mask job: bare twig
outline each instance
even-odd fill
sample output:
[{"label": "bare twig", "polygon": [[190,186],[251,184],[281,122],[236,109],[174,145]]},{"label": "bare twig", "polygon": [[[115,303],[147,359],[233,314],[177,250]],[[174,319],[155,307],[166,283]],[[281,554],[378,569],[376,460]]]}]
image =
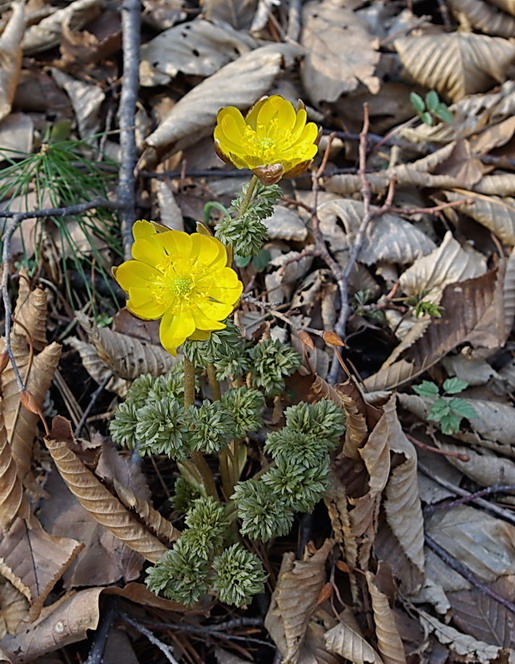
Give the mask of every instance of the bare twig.
[{"label": "bare twig", "polygon": [[468,455],[455,452],[448,451],[437,448],[422,442],[417,439],[410,434],[406,433],[406,437],[414,444],[421,449],[425,450],[432,453],[457,459],[463,462],[469,462],[470,458]]},{"label": "bare twig", "polygon": [[91,411],[100,395],[113,375],[110,371],[104,378],[92,394],[89,402],[82,415],[80,420],[77,425],[74,434],[76,437],[80,436],[81,431],[87,420]]},{"label": "bare twig", "polygon": [[456,201],[450,202],[427,208],[423,208],[413,207],[409,208],[395,207],[390,207],[387,212],[402,214],[408,216],[419,214],[434,214],[446,209],[454,207],[458,207],[462,205],[474,203],[473,199],[465,198]]},{"label": "bare twig", "polygon": [[165,658],[172,664],[178,664],[178,662],[172,654],[171,648],[158,639],[152,632],[143,625],[124,612],[120,612],[120,617],[143,635],[164,654]]},{"label": "bare twig", "polygon": [[[351,249],[347,264],[344,269],[338,282],[340,294],[340,313],[334,330],[338,336],[345,340],[346,325],[351,311],[348,294],[350,277],[364,244],[369,223],[376,217],[380,216],[391,207],[394,194],[394,180],[390,181],[387,198],[383,206],[374,210],[371,206],[371,188],[366,172],[367,148],[367,137],[369,126],[369,118],[368,105],[364,103],[364,118],[362,130],[360,134],[359,155],[359,171],[362,187],[363,209],[363,217],[357,232],[354,243]],[[339,370],[339,362],[335,354],[332,361],[331,369],[328,376],[328,381],[333,384],[337,381]]]},{"label": "bare twig", "polygon": [[425,534],[425,540],[428,547],[435,553],[450,567],[457,572],[479,590],[493,599],[515,614],[515,604],[514,604],[491,589],[477,578],[468,568],[450,554],[434,540],[429,536]]},{"label": "bare twig", "polygon": [[93,643],[89,652],[88,657],[84,664],[102,664],[105,650],[112,623],[118,610],[118,598],[113,596],[107,596],[107,605],[101,619],[100,623],[95,631]]},{"label": "bare twig", "polygon": [[249,295],[242,295],[242,301],[251,303],[267,313],[284,322],[295,331],[299,331],[303,330],[316,336],[323,337],[323,331],[314,328],[298,325],[287,316],[276,309],[271,305]]},{"label": "bare twig", "polygon": [[423,464],[419,460],[418,465],[418,470],[428,477],[432,479],[442,486],[456,495],[469,499],[467,500],[495,514],[501,518],[515,525],[515,516],[509,511],[495,504],[488,501],[481,497],[478,497],[437,475],[435,475]]},{"label": "bare twig", "polygon": [[424,509],[424,513],[428,514],[436,511],[445,510],[470,502],[472,502],[477,498],[481,498],[488,495],[499,493],[515,492],[515,485],[506,485],[498,484],[482,489],[463,497],[435,504],[431,505],[427,505]]},{"label": "bare twig", "polygon": [[136,182],[135,171],[137,159],[137,151],[135,133],[135,119],[139,80],[140,26],[141,5],[140,0],[124,0],[122,5],[121,12],[123,43],[123,76],[119,112],[120,143],[121,157],[119,175],[118,198],[122,206],[121,217],[123,242],[125,258],[129,259],[131,255],[132,235],[132,226],[136,216],[135,187]]}]

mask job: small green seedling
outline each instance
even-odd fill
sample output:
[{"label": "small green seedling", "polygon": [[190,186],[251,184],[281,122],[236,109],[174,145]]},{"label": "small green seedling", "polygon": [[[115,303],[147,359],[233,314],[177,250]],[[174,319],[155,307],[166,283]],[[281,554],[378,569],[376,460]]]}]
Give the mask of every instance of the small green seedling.
[{"label": "small green seedling", "polygon": [[441,101],[436,91],[432,90],[425,95],[425,99],[415,92],[410,92],[410,101],[420,119],[427,125],[432,126],[435,118],[449,124],[453,122],[453,115],[445,103]]},{"label": "small green seedling", "polygon": [[443,384],[443,393],[441,396],[439,388],[434,382],[428,381],[424,381],[419,385],[412,387],[418,396],[434,399],[428,416],[428,420],[433,420],[439,423],[442,434],[450,435],[459,432],[463,417],[469,420],[479,417],[471,405],[462,398],[451,396],[461,392],[468,387],[468,382],[454,377],[445,380]]}]

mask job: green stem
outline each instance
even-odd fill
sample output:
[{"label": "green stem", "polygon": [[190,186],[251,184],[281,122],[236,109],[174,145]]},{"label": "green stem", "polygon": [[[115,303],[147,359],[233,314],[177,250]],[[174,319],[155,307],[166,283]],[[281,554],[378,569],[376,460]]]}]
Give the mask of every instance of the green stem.
[{"label": "green stem", "polygon": [[242,216],[246,211],[252,199],[258,180],[257,176],[253,175],[248,187],[247,191],[238,211],[238,218]]},{"label": "green stem", "polygon": [[[219,500],[219,498],[212,473],[206,461],[201,452],[197,451],[193,451],[189,454],[201,478],[207,494]],[[186,409],[194,405],[195,399],[195,368],[193,363],[186,357],[184,357],[184,405]]]},{"label": "green stem", "polygon": [[215,368],[213,363],[208,363],[207,368],[207,372],[208,382],[211,392],[212,397],[212,401],[219,401],[221,398],[221,391],[219,382],[216,376]]}]

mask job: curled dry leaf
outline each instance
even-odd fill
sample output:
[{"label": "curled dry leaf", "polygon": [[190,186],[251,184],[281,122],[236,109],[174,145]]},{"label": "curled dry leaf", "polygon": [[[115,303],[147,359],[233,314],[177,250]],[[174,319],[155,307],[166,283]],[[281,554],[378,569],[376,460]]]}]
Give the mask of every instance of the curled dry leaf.
[{"label": "curled dry leaf", "polygon": [[[12,368],[8,366],[1,375],[1,380],[4,408],[4,418],[8,439],[17,467],[20,478],[28,480],[32,454],[32,447],[39,419],[37,415],[23,407],[20,398],[20,394]],[[61,354],[61,346],[55,342],[46,347],[42,352],[31,358],[28,346],[24,338],[17,335],[12,335],[12,341],[15,358],[27,389],[32,395],[39,409],[42,409],[46,394],[52,382]]]},{"label": "curled dry leaf", "polygon": [[482,0],[449,0],[449,6],[458,19],[463,15],[472,27],[477,29],[486,34],[507,38],[512,37],[515,32],[515,19],[503,13],[501,13]]},{"label": "curled dry leaf", "polygon": [[0,538],[0,573],[6,578],[30,601],[32,617],[37,617],[49,593],[65,571],[77,556],[83,547],[78,541],[65,537],[55,537],[46,533],[39,522],[33,515],[27,519],[17,518],[6,535]]},{"label": "curled dry leaf", "polygon": [[380,58],[378,39],[371,36],[365,22],[354,12],[342,6],[341,2],[334,0],[324,0],[320,2],[308,2],[303,7],[303,27],[301,42],[307,51],[301,67],[301,74],[304,86],[312,101],[317,105],[322,101],[335,102],[342,93],[353,92],[361,82],[375,95],[380,89],[380,80],[373,75]]},{"label": "curled dry leaf", "polygon": [[[56,68],[52,69],[52,75],[56,83],[65,90],[69,97],[76,116],[80,137],[86,139],[90,138],[100,131],[100,109],[105,97],[105,95],[100,86],[89,84],[75,78]],[[90,238],[85,238],[84,247],[84,251],[91,252],[91,242]],[[84,235],[84,231],[77,224],[75,232],[78,236]],[[96,239],[100,248],[106,245],[102,240]]]},{"label": "curled dry leaf", "polygon": [[61,37],[63,24],[66,22],[70,29],[78,30],[100,13],[101,9],[99,0],[76,0],[63,8],[55,10],[51,15],[46,17],[39,23],[28,28],[25,32],[22,44],[23,50],[25,54],[32,55],[41,52],[58,45]]},{"label": "curled dry leaf", "polygon": [[247,108],[269,90],[273,82],[282,69],[284,62],[300,55],[302,51],[299,47],[292,44],[273,44],[256,49],[242,56],[235,61],[226,65],[216,73],[198,85],[180,99],[160,126],[146,140],[149,150],[142,156],[142,162],[145,166],[162,153],[181,150],[209,134],[216,121],[216,115],[222,107],[232,105],[242,110]]},{"label": "curled dry leaf", "polygon": [[464,199],[470,199],[470,201],[457,206],[458,210],[464,213],[488,229],[503,241],[512,246],[515,246],[515,198],[511,197],[504,197],[481,194],[460,189],[451,190],[444,193],[446,200],[454,202]]},{"label": "curled dry leaf", "polygon": [[61,475],[71,491],[80,503],[90,514],[97,521],[132,549],[138,552],[151,562],[156,562],[168,549],[153,535],[121,504],[83,463],[70,447],[75,442],[69,422],[58,415],[53,421],[53,426],[49,436],[44,439]]},{"label": "curled dry leaf", "polygon": [[369,570],[365,574],[367,585],[370,594],[375,627],[375,634],[377,641],[379,651],[384,664],[406,664],[406,658],[403,645],[395,619],[394,615],[390,607],[387,596],[378,588],[375,577]]},{"label": "curled dry leaf", "polygon": [[[373,223],[368,225],[364,247],[359,256],[359,260],[369,265],[381,261],[403,264],[407,264],[429,253],[435,249],[435,244],[430,238],[412,224],[395,214],[387,213],[373,219]],[[362,202],[349,199],[339,199],[326,202],[318,208],[318,214],[320,221],[320,227],[325,238],[335,252],[347,249],[354,244],[357,232],[364,214]],[[345,232],[336,224],[337,220],[342,220]]]},{"label": "curled dry leaf", "polygon": [[497,6],[497,7],[515,17],[515,0],[491,0],[493,4]]},{"label": "curled dry leaf", "polygon": [[382,659],[369,643],[365,640],[361,633],[359,626],[356,620],[349,609],[345,609],[340,615],[340,621],[337,625],[326,632],[325,637],[326,648],[331,652],[340,655],[354,664],[383,664]]},{"label": "curled dry leaf", "polygon": [[95,347],[100,359],[111,368],[114,373],[121,378],[132,380],[143,373],[149,373],[153,375],[160,375],[169,370],[174,362],[174,358],[161,347],[140,340],[105,328],[100,328],[90,322],[84,314],[77,312],[76,317],[80,324],[88,334],[90,340]]},{"label": "curled dry leaf", "polygon": [[4,578],[0,582],[0,640],[7,634],[15,634],[22,623],[29,618],[29,605],[25,596],[13,585]]},{"label": "curled dry leaf", "polygon": [[515,54],[515,46],[505,39],[457,31],[459,32],[404,37],[396,40],[394,45],[399,54],[402,63],[409,76],[419,84],[429,89],[433,89],[455,102],[468,94],[487,90],[495,84],[504,82],[506,74]]},{"label": "curled dry leaf", "polygon": [[424,335],[417,340],[400,359],[387,366],[363,381],[367,390],[374,391],[393,388],[408,381],[422,373],[460,344],[467,342],[474,347],[495,348],[502,346],[506,337],[503,308],[503,284],[496,269],[478,277],[446,286],[441,301],[443,309],[442,318],[432,320]]},{"label": "curled dry leaf", "polygon": [[63,341],[79,352],[84,367],[91,377],[99,384],[103,383],[107,379],[105,389],[113,392],[123,399],[126,395],[129,387],[129,381],[114,375],[112,370],[109,365],[102,361],[99,356],[94,345],[80,340],[76,337],[69,337]]},{"label": "curled dry leaf", "polygon": [[384,507],[387,521],[393,534],[399,543],[410,564],[414,566],[420,578],[423,579],[425,562],[424,555],[424,542],[423,515],[419,495],[417,473],[417,455],[414,447],[402,430],[398,417],[396,409],[389,407],[390,402],[396,403],[396,396],[384,405],[385,412],[389,420],[388,442],[392,459],[392,469],[386,486]]},{"label": "curled dry leaf", "polygon": [[14,315],[14,323],[12,332],[25,338],[28,344],[33,346],[35,350],[40,351],[47,345],[46,330],[47,292],[41,288],[37,288],[31,291],[26,270],[21,270],[20,277],[18,295]]},{"label": "curled dry leaf", "polygon": [[491,515],[486,512],[467,505],[462,505],[448,511],[437,511],[430,515],[426,523],[426,532],[434,540],[448,553],[462,563],[480,580],[484,582],[492,582],[500,577],[515,573],[515,526]]},{"label": "curled dry leaf", "polygon": [[323,546],[315,552],[306,551],[304,559],[296,561],[293,553],[286,553],[283,559],[277,583],[265,621],[265,625],[280,652],[284,658],[285,664],[296,664],[302,660],[302,648],[311,616],[315,610],[318,597],[325,581],[325,562],[334,544],[333,540],[326,540]]},{"label": "curled dry leaf", "polygon": [[229,62],[255,48],[256,44],[255,40],[245,33],[237,31],[225,22],[197,19],[188,23],[175,26],[163,32],[142,46],[141,52],[140,77],[142,86],[166,85],[179,71],[189,75],[209,77]]},{"label": "curled dry leaf", "polygon": [[424,300],[437,303],[440,301],[443,291],[447,285],[477,277],[486,272],[486,260],[483,255],[466,245],[462,247],[454,238],[452,233],[448,231],[439,247],[426,256],[419,259],[400,276],[399,283],[401,291],[408,296],[423,296]]},{"label": "curled dry leaf", "polygon": [[113,483],[114,488],[119,499],[127,508],[134,511],[151,531],[155,533],[159,538],[169,542],[175,542],[180,536],[180,531],[174,527],[172,523],[166,519],[156,510],[152,506],[148,501],[138,496],[129,488],[125,486],[115,479]]},{"label": "curled dry leaf", "polygon": [[98,62],[107,58],[117,51],[121,44],[121,19],[119,13],[105,9],[102,13],[87,26],[87,30],[76,31],[72,27],[74,20],[72,15],[68,15],[62,25],[62,36],[60,46],[63,64],[79,62],[83,65]]},{"label": "curled dry leaf", "polygon": [[16,2],[12,4],[12,14],[7,24],[0,37],[0,121],[9,115],[14,98],[20,75],[22,56],[21,42],[25,26],[24,8],[22,3]]},{"label": "curled dry leaf", "polygon": [[[503,484],[515,485],[515,461],[498,456],[487,449],[475,449],[466,448],[466,456],[470,459],[466,462],[456,458],[450,458],[450,462],[456,467],[465,475],[482,486],[488,487]],[[444,451],[454,454],[465,452],[463,446],[456,445],[446,442],[441,442],[437,440],[437,446]],[[512,496],[515,492],[511,492]]]},{"label": "curled dry leaf", "polygon": [[508,664],[515,664],[515,651],[511,649],[504,649],[475,639],[438,620],[423,610],[419,610],[419,615],[421,623],[428,632],[434,634],[440,643],[448,648],[453,653],[459,657],[460,661],[484,664],[489,664],[500,659]]},{"label": "curled dry leaf", "polygon": [[28,517],[29,511],[29,507],[24,495],[23,485],[18,475],[16,463],[12,455],[10,446],[7,439],[3,416],[3,405],[0,400],[0,526],[3,531],[6,532],[18,514],[24,517]]},{"label": "curled dry leaf", "polygon": [[[424,188],[432,187],[437,188],[446,188],[461,187],[462,183],[460,179],[461,173],[456,176],[451,168],[454,164],[456,143],[455,141],[413,162],[399,165],[376,173],[366,174],[372,193],[382,193],[386,191],[390,182],[394,178],[399,188],[405,187],[409,185]],[[361,191],[362,183],[359,175],[338,174],[340,175],[329,176],[324,179],[326,191],[348,196]],[[478,189],[485,177],[473,188]]]},{"label": "curled dry leaf", "polygon": [[298,242],[302,242],[308,237],[308,230],[305,223],[296,212],[283,206],[276,205],[272,215],[263,221],[268,230],[269,239],[280,240],[285,240]]}]

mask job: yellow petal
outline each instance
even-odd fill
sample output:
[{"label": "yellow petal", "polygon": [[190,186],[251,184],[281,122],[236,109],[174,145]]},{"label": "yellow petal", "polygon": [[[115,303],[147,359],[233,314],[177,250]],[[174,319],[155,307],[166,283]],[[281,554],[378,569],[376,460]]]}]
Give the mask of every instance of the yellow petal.
[{"label": "yellow petal", "polygon": [[152,267],[144,263],[134,260],[130,260],[121,264],[116,270],[116,279],[120,286],[124,291],[128,292],[131,287],[146,287],[148,283],[158,281],[160,277],[160,273]]},{"label": "yellow petal", "polygon": [[134,240],[143,239],[147,239],[156,233],[156,229],[154,227],[152,223],[146,220],[138,220],[134,222],[132,229]]},{"label": "yellow petal", "polygon": [[232,304],[227,304],[206,300],[205,301],[198,303],[196,307],[192,309],[195,321],[195,327],[204,330],[224,329],[225,325],[220,326],[220,322],[229,316],[232,312],[234,308]]},{"label": "yellow petal", "polygon": [[135,287],[131,287],[129,290],[129,298],[127,305],[131,312],[142,318],[149,320],[159,319],[162,316],[168,305],[163,303],[159,304],[155,301],[149,288]]},{"label": "yellow petal", "polygon": [[192,248],[192,243],[191,236],[184,232],[172,230],[164,233],[161,233],[156,236],[156,242],[160,244],[166,251],[169,256],[184,259],[189,259]]},{"label": "yellow petal", "polygon": [[164,348],[173,355],[175,355],[177,347],[181,345],[195,330],[195,323],[189,307],[185,307],[175,315],[167,311],[163,316],[159,329],[160,341]]},{"label": "yellow petal", "polygon": [[220,241],[215,238],[197,233],[191,234],[192,244],[192,255],[194,258],[193,264],[198,263],[215,270],[219,266],[225,266],[227,261],[227,256],[225,247]]},{"label": "yellow petal", "polygon": [[257,119],[260,111],[263,105],[268,101],[269,97],[264,97],[256,102],[251,108],[247,114],[245,118],[246,124],[250,126],[255,131],[257,127]]},{"label": "yellow petal", "polygon": [[199,341],[203,341],[207,340],[210,336],[211,332],[210,330],[200,330],[196,329],[194,333],[188,337],[188,340]]},{"label": "yellow petal", "polygon": [[132,254],[133,258],[150,266],[155,266],[159,263],[162,262],[165,257],[164,249],[153,238],[158,236],[156,235],[150,239],[137,239],[132,246]]},{"label": "yellow petal", "polygon": [[297,112],[295,124],[291,133],[291,142],[294,143],[299,139],[303,131],[305,126],[306,126],[307,114],[306,110],[303,108]]}]

